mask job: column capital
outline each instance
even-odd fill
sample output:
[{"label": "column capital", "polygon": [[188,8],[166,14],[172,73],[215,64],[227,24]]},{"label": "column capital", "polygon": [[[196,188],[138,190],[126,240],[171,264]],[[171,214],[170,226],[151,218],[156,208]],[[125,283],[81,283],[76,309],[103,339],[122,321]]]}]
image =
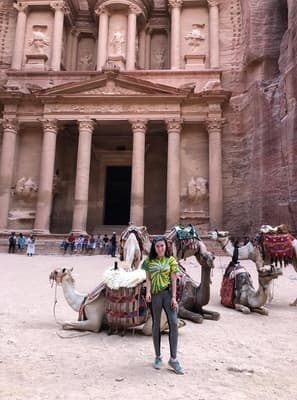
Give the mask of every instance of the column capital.
[{"label": "column capital", "polygon": [[180,119],[176,119],[172,118],[174,119],[169,119],[165,120],[167,128],[167,132],[168,134],[173,132],[176,133],[180,133],[181,131],[181,126],[183,121]]},{"label": "column capital", "polygon": [[209,134],[210,133],[214,131],[221,131],[225,122],[225,119],[211,119],[206,121],[206,126]]},{"label": "column capital", "polygon": [[168,3],[171,8],[181,8],[183,3],[183,0],[169,0],[169,2]]},{"label": "column capital", "polygon": [[56,11],[60,10],[61,11],[66,12],[67,8],[64,0],[58,0],[54,1],[51,1],[50,3],[50,7]]},{"label": "column capital", "polygon": [[44,131],[52,133],[57,134],[58,128],[58,123],[57,119],[42,119],[41,121],[43,128]]},{"label": "column capital", "polygon": [[5,119],[1,119],[0,122],[2,125],[4,130],[8,130],[15,134],[17,134],[19,128],[19,124],[17,120],[15,119],[9,119],[3,118]]},{"label": "column capital", "polygon": [[146,120],[129,120],[130,123],[132,128],[133,132],[141,131],[145,131],[146,130],[146,126],[148,121]]},{"label": "column capital", "polygon": [[19,2],[13,4],[13,6],[17,11],[22,12],[20,11],[24,12],[27,12],[28,10],[28,4],[20,1],[17,1]]},{"label": "column capital", "polygon": [[218,4],[218,0],[207,0],[208,6],[211,7],[218,7],[219,3]]},{"label": "column capital", "polygon": [[95,14],[99,16],[102,14],[106,14],[108,15],[110,14],[106,6],[102,5],[98,6],[97,6],[94,11],[95,11]]},{"label": "column capital", "polygon": [[139,15],[141,12],[140,8],[133,4],[131,4],[130,6],[129,4],[128,14],[132,14]]},{"label": "column capital", "polygon": [[79,127],[79,131],[82,132],[88,132],[92,133],[95,126],[95,121],[91,120],[79,120],[78,123]]}]

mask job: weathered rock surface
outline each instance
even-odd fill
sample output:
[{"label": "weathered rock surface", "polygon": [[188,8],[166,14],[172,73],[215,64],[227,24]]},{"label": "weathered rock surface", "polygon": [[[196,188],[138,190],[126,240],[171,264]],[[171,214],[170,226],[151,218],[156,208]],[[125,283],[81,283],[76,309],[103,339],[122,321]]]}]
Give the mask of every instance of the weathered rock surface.
[{"label": "weathered rock surface", "polygon": [[224,44],[228,42],[228,46],[223,45],[221,59],[224,64],[223,87],[233,90],[233,95],[226,111],[227,123],[224,134],[224,205],[225,227],[233,233],[238,235],[254,233],[262,223],[276,224],[288,223],[293,230],[297,231],[297,168],[296,164],[297,144],[297,115],[296,111],[297,87],[296,79],[297,65],[296,53],[297,5],[296,1],[278,1],[264,0],[260,2],[253,0],[239,2],[234,0],[222,2],[222,36]]}]

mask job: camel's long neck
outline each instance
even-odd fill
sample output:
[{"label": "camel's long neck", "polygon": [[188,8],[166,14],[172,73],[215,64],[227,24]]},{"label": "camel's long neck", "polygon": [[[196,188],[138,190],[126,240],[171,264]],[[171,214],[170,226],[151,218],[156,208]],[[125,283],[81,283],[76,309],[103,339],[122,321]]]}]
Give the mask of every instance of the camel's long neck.
[{"label": "camel's long neck", "polygon": [[249,305],[254,308],[264,306],[267,301],[268,295],[268,291],[269,289],[267,283],[262,282],[260,276],[258,279],[259,286],[257,291],[254,290],[249,296]]},{"label": "camel's long neck", "polygon": [[210,277],[211,273],[211,269],[209,266],[205,265],[205,261],[202,258],[198,260],[201,266],[201,281],[199,287],[195,290],[197,290],[196,300],[197,304],[201,305],[202,306],[208,304],[210,297],[210,281],[211,281]]},{"label": "camel's long neck", "polygon": [[78,312],[83,301],[85,297],[83,294],[81,294],[75,290],[73,282],[71,283],[68,281],[64,279],[62,282],[62,286],[65,298],[67,302],[74,310]]}]

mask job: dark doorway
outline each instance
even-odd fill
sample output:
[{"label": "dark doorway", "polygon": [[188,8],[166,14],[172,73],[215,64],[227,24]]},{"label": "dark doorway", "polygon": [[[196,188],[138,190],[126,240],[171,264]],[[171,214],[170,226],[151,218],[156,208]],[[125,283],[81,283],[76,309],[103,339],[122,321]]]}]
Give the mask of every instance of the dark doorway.
[{"label": "dark doorway", "polygon": [[105,201],[105,206],[104,225],[126,225],[129,223],[130,211],[130,203],[131,181],[131,166],[106,166]]}]

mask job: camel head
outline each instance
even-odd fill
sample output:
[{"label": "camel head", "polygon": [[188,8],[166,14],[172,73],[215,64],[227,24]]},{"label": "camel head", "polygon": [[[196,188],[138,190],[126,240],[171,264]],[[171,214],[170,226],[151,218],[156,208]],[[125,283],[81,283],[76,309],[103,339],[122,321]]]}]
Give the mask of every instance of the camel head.
[{"label": "camel head", "polygon": [[62,267],[64,268],[58,268],[52,271],[49,276],[49,279],[51,283],[56,282],[56,284],[61,285],[63,280],[66,279],[67,279],[72,282],[74,282],[74,280],[71,274],[71,273],[73,270],[73,268],[68,268]]},{"label": "camel head", "polygon": [[208,233],[208,237],[213,240],[217,240],[219,241],[221,239],[228,238],[229,236],[229,232],[227,231],[221,231],[215,230],[213,231],[209,231]]},{"label": "camel head", "polygon": [[278,276],[282,275],[282,271],[281,268],[277,268],[272,265],[267,265],[269,266],[264,266],[258,269],[258,276],[262,286],[267,288],[271,280],[278,278]]},{"label": "camel head", "polygon": [[208,250],[207,249],[205,245],[201,240],[200,242],[200,246],[199,250],[200,255],[200,259],[199,261],[203,267],[214,268],[214,261],[215,257],[213,253]]}]

